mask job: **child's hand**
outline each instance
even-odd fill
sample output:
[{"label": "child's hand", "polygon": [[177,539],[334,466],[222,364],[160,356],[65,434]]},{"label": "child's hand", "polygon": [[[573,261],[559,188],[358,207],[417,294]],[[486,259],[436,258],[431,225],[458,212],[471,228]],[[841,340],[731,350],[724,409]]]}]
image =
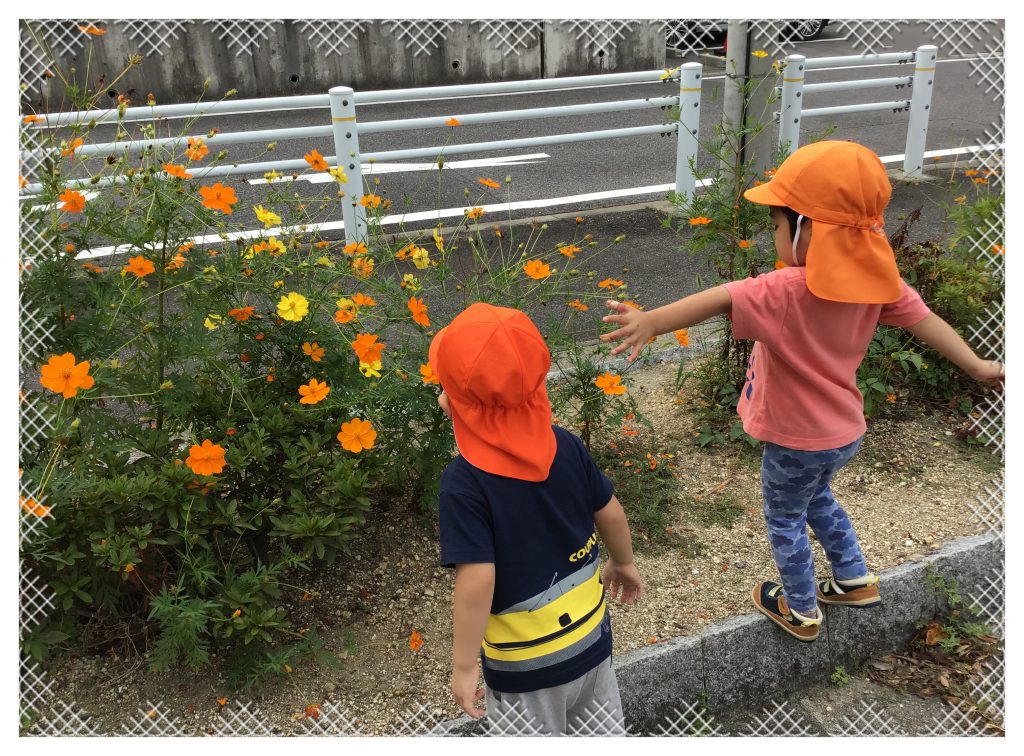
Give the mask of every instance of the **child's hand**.
[{"label": "child's hand", "polygon": [[607,315],[602,320],[606,322],[622,324],[620,328],[610,333],[601,336],[601,341],[614,341],[623,340],[622,344],[616,347],[611,351],[611,355],[617,355],[631,347],[633,351],[628,358],[629,362],[635,360],[644,346],[656,335],[647,314],[624,303],[612,300],[608,300],[605,304],[617,314]]},{"label": "child's hand", "polygon": [[1001,363],[996,361],[978,360],[975,366],[970,369],[969,373],[972,378],[982,383],[997,386],[1003,384],[1005,377],[1005,366]]},{"label": "child's hand", "polygon": [[[603,583],[611,598],[617,598],[622,603],[630,605],[643,597],[645,590],[645,585],[638,571],[633,563],[623,565],[611,560],[605,564],[602,576]],[[618,595],[621,589],[621,596]]]},{"label": "child's hand", "polygon": [[483,687],[478,690],[479,672],[475,663],[471,668],[464,670],[454,669],[451,680],[451,689],[453,696],[461,708],[473,719],[481,719],[485,714],[484,709],[475,708],[475,703],[481,700],[485,694]]}]

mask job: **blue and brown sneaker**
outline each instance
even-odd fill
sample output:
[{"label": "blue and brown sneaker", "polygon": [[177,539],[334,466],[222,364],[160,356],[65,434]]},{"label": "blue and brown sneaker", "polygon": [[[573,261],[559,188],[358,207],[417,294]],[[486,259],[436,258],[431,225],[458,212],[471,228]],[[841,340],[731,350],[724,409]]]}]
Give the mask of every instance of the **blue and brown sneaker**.
[{"label": "blue and brown sneaker", "polygon": [[818,637],[820,626],[823,620],[823,615],[820,609],[816,607],[816,617],[806,617],[791,610],[788,606],[781,584],[771,581],[764,581],[753,588],[752,599],[755,606],[760,612],[772,620],[788,633],[799,640],[805,642],[813,641]]},{"label": "blue and brown sneaker", "polygon": [[879,577],[874,574],[869,574],[861,578],[841,581],[833,577],[818,584],[817,589],[817,600],[829,604],[864,608],[882,603],[878,587]]}]

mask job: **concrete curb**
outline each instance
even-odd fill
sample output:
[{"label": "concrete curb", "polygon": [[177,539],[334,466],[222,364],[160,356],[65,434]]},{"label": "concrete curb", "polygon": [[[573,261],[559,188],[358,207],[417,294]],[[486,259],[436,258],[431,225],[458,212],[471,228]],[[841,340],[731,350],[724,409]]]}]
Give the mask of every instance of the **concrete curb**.
[{"label": "concrete curb", "polygon": [[[1003,540],[995,533],[951,540],[930,556],[886,570],[880,576],[884,606],[870,610],[845,607],[822,606],[826,616],[823,635],[814,643],[807,644],[794,640],[760,613],[733,617],[694,636],[676,638],[614,658],[614,663],[627,724],[631,732],[652,732],[678,709],[701,701],[712,714],[739,707],[758,709],[772,700],[806,686],[827,682],[836,665],[857,666],[872,657],[897,650],[910,641],[920,624],[946,608],[947,601],[928,587],[927,576],[931,572],[956,580],[961,596],[970,596],[994,570],[1003,567]],[[480,723],[466,717],[438,724],[435,735],[471,735],[484,733]]]}]

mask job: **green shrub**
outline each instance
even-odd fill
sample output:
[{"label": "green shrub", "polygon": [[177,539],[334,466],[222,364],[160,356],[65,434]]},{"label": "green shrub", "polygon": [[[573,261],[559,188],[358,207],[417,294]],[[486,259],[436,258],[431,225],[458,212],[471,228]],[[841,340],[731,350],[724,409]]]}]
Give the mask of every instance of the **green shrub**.
[{"label": "green shrub", "polygon": [[[45,379],[37,406],[55,428],[45,444],[22,455],[25,517],[47,520],[23,545],[23,560],[56,591],[58,611],[24,640],[23,650],[44,659],[50,647],[92,632],[101,643],[130,632],[152,639],[149,662],[157,670],[184,661],[201,666],[217,644],[238,661],[233,679],[244,685],[283,667],[294,655],[321,656],[306,629],[292,627],[288,606],[310,595],[298,573],[345,557],[374,507],[384,499],[428,509],[434,505],[439,474],[455,450],[449,423],[440,410],[427,350],[441,312],[482,300],[525,309],[550,303],[565,316],[540,325],[555,355],[569,354],[579,373],[564,399],[583,398],[579,418],[589,428],[624,404],[595,386],[597,359],[576,343],[577,321],[609,295],[578,270],[605,247],[578,232],[556,245],[547,242],[541,226],[517,243],[512,232],[486,228],[482,210],[468,210],[453,230],[426,243],[384,232],[379,221],[389,204],[378,179],[368,179],[365,197],[370,235],[364,247],[324,238],[318,224],[338,217],[351,178],[339,173],[301,198],[285,178],[271,174],[258,206],[246,207],[233,196],[231,181],[186,177],[208,166],[232,163],[228,153],[185,141],[196,126],[189,120],[174,144],[111,157],[76,155],[76,140],[92,140],[92,123],[57,130],[26,126],[24,147],[40,142],[51,154],[41,171],[42,194],[22,204],[23,220],[42,238],[44,249],[23,267],[22,296],[55,329],[38,376]],[[474,181],[465,194],[474,205],[510,191],[506,183]],[[69,189],[67,181],[76,178],[117,180],[93,198]],[[125,256],[78,260],[77,252],[113,244]],[[82,87],[71,86],[72,108],[83,108],[96,98]],[[64,394],[62,371],[74,363],[81,374]],[[232,235],[256,220],[265,228],[255,236]],[[133,138],[155,135],[156,122],[142,124]],[[326,169],[312,150],[306,155],[312,172]],[[119,139],[135,127],[118,119]],[[252,160],[267,160],[273,144]],[[217,243],[195,245],[204,235]]]}]

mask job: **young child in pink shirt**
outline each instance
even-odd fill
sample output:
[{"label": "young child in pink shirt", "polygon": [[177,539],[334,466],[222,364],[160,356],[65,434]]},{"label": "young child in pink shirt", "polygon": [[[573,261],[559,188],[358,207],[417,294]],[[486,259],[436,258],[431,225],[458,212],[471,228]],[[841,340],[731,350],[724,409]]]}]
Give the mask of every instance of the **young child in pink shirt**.
[{"label": "young child in pink shirt", "polygon": [[[603,319],[621,326],[602,339],[623,341],[611,354],[632,348],[631,362],[653,336],[692,326],[718,314],[730,314],[735,338],[755,340],[738,408],[746,433],[764,442],[762,485],[766,523],[781,582],[764,581],[755,586],[752,597],[755,607],[800,641],[814,641],[823,618],[817,602],[863,607],[879,604],[878,578],[868,571],[849,517],[831,494],[831,479],[858,451],[866,426],[856,374],[878,323],[902,327],[981,382],[997,385],[1003,381],[1003,365],[979,359],[947,323],[930,311],[916,291],[903,282],[883,229],[883,213],[892,192],[882,161],[868,149],[852,142],[822,141],[798,149],[783,162],[770,182],[745,191],[745,199],[770,206],[781,269],[711,288],[646,313],[612,300],[606,304],[616,312]],[[813,557],[805,529],[809,523],[830,561],[833,577],[815,585]]]}]

